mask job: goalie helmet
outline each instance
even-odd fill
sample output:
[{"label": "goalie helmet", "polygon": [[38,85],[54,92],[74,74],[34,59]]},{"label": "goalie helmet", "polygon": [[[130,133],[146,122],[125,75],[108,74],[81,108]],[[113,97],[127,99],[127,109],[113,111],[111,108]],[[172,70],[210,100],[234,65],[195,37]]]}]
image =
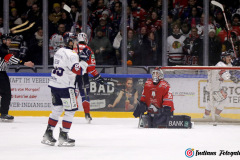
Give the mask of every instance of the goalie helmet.
[{"label": "goalie helmet", "polygon": [[160,80],[164,78],[164,76],[163,72],[160,67],[156,67],[152,72],[152,79],[154,84],[160,83],[159,82]]},{"label": "goalie helmet", "polygon": [[78,43],[81,42],[85,42],[83,43],[88,44],[88,39],[86,33],[82,32],[80,34],[79,32],[77,39],[78,39]]}]

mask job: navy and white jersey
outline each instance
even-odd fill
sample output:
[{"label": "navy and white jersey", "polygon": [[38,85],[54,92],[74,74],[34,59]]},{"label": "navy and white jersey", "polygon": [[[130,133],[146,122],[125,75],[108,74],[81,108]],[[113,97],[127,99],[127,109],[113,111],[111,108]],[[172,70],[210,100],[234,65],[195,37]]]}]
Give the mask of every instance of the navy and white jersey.
[{"label": "navy and white jersey", "polygon": [[65,48],[61,48],[55,53],[54,58],[54,68],[52,71],[50,80],[49,85],[50,87],[61,88],[74,88],[75,79],[77,74],[72,71],[73,68],[75,67],[76,70],[76,65],[79,66],[77,69],[81,69],[79,65],[79,57],[77,53],[70,49]]}]

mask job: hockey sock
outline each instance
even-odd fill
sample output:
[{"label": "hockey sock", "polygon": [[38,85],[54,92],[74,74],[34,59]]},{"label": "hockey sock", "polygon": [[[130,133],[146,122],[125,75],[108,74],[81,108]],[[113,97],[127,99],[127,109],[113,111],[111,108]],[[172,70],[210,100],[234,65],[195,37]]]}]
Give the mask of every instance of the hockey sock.
[{"label": "hockey sock", "polygon": [[49,117],[48,124],[49,125],[51,126],[51,130],[55,130],[54,129],[58,122],[58,120],[55,120]]},{"label": "hockey sock", "polygon": [[85,101],[82,103],[83,107],[85,113],[89,113],[90,111],[90,103],[86,101]]},{"label": "hockey sock", "polygon": [[71,128],[72,122],[75,112],[76,111],[65,111],[65,112],[62,122],[62,127],[63,127],[62,131],[65,132],[69,132],[70,128]]}]

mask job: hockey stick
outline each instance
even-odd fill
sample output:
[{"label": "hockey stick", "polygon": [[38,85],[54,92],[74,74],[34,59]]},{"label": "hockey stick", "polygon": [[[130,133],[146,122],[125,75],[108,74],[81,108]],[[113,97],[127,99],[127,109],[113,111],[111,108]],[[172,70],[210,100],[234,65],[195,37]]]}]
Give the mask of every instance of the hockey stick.
[{"label": "hockey stick", "polygon": [[[229,32],[229,28],[225,13],[224,9],[222,4],[216,1],[212,0],[211,3],[216,6],[220,8],[222,10],[226,24],[227,30],[227,32]],[[232,37],[230,32],[230,40],[235,56],[236,59],[237,57],[237,56],[233,42]],[[227,36],[228,38],[228,35]]]},{"label": "hockey stick", "polygon": [[28,21],[26,21],[26,22],[16,26],[10,29],[10,31],[16,30],[17,29],[21,27],[26,25],[26,24],[30,22]]},{"label": "hockey stick", "polygon": [[73,23],[73,28],[74,28],[73,32],[76,33],[76,25],[75,21],[74,21],[72,16],[70,12],[71,12],[71,9],[68,5],[64,4],[63,9],[68,12]]}]

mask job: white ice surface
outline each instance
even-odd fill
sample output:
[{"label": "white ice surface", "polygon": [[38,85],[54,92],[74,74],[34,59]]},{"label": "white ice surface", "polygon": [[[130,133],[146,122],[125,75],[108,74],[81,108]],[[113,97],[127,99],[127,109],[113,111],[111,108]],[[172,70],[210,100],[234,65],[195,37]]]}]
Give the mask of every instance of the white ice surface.
[{"label": "white ice surface", "polygon": [[[240,150],[240,125],[220,125],[216,126],[208,125],[195,125],[193,129],[137,129],[138,119],[129,118],[123,119],[119,118],[93,118],[92,124],[87,124],[84,118],[74,118],[73,124],[68,136],[76,140],[76,146],[67,148],[65,147],[49,146],[41,144],[42,137],[45,131],[47,125],[48,117],[15,117],[15,121],[12,123],[6,123],[0,122],[0,160],[175,160],[196,159],[217,160],[215,159],[229,160],[240,159],[240,156],[195,156],[191,158],[187,158],[184,151],[188,148],[193,148],[200,151],[219,152],[221,150],[236,151]],[[57,140],[59,131],[59,124],[54,131],[54,136]]]}]

